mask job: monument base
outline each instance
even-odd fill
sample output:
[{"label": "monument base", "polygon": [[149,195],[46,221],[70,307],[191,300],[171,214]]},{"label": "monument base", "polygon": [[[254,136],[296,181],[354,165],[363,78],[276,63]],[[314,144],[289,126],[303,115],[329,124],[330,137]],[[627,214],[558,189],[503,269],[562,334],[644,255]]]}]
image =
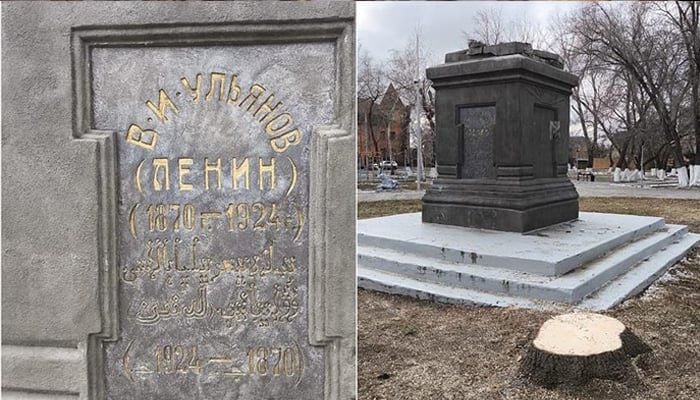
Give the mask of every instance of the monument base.
[{"label": "monument base", "polygon": [[430,187],[423,198],[422,216],[424,222],[522,233],[578,218],[578,195],[572,183],[567,179],[544,179],[521,181],[499,180],[476,180],[438,179]]},{"label": "monument base", "polygon": [[576,306],[583,309],[602,310],[610,308],[645,289],[700,241],[700,235],[689,233],[686,226],[665,224],[663,218],[582,212],[577,220],[548,227],[529,234],[459,227],[421,222],[421,213],[404,214],[358,221],[358,283],[361,288],[450,303],[541,308],[565,306]]}]

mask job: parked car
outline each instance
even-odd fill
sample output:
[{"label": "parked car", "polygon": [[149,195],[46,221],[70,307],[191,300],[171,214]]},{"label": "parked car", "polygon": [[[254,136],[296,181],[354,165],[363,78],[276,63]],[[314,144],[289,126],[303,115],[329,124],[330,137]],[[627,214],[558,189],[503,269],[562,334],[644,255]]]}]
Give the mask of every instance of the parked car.
[{"label": "parked car", "polygon": [[392,171],[398,168],[398,163],[397,165],[396,161],[382,160],[384,161],[380,161],[379,166],[382,170],[385,169],[391,169]]}]

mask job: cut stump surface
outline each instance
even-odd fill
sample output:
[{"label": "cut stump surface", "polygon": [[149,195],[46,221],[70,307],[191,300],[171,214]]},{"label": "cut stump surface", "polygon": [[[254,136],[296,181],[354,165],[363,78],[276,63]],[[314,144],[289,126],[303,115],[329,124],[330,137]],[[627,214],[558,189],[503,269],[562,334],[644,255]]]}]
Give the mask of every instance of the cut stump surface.
[{"label": "cut stump surface", "polygon": [[572,313],[556,316],[546,321],[540,329],[521,365],[521,373],[538,385],[549,387],[565,383],[581,384],[593,378],[621,380],[631,369],[630,358],[652,350],[637,337],[618,320],[604,315],[589,313]]}]

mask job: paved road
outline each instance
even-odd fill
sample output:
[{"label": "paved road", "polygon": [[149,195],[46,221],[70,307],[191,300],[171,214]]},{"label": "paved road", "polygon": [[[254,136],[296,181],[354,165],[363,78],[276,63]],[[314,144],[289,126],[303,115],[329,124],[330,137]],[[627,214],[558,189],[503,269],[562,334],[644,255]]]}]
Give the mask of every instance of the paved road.
[{"label": "paved road", "polygon": [[[639,184],[624,183],[626,184],[615,184],[607,182],[595,182],[573,181],[580,196],[583,197],[632,197],[655,198],[694,199],[700,200],[700,187],[695,187],[687,189],[682,189],[673,187],[663,188],[637,187]],[[362,202],[366,202],[390,200],[403,200],[420,199],[424,193],[423,191],[414,191],[382,192],[366,191],[358,190],[358,201]]]},{"label": "paved road", "polygon": [[700,200],[700,187],[684,188],[671,187],[657,188],[652,188],[648,186],[640,187],[638,183],[633,184],[631,183],[616,184],[607,182],[595,182],[573,181],[580,196],[583,197],[633,197],[656,198],[691,199],[696,199]]},{"label": "paved road", "polygon": [[420,199],[423,195],[425,191],[412,191],[408,190],[392,192],[381,192],[367,191],[357,190],[357,197],[359,202],[370,202],[392,200],[405,200]]}]

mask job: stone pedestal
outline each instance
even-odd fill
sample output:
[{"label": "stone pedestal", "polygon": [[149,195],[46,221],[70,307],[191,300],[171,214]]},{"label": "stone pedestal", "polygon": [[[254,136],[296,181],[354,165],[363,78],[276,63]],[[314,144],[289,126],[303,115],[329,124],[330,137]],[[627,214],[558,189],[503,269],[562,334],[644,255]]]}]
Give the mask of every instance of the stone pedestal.
[{"label": "stone pedestal", "polygon": [[700,235],[688,232],[687,226],[667,224],[662,218],[641,216],[581,212],[577,221],[550,226],[531,234],[525,234],[422,223],[420,213],[394,215],[360,220],[357,225],[358,285],[366,289],[441,302],[474,305],[509,306],[539,309],[560,309],[570,307],[586,310],[607,310],[645,289],[700,242]]},{"label": "stone pedestal", "polygon": [[578,194],[567,176],[569,121],[569,97],[578,80],[576,76],[562,70],[562,63],[557,55],[532,49],[530,45],[523,43],[509,43],[493,46],[471,45],[468,50],[447,54],[444,64],[427,69],[427,75],[436,89],[436,158],[438,166],[438,177],[427,191],[423,199],[422,221],[427,222],[515,232],[525,232],[578,218]]}]

